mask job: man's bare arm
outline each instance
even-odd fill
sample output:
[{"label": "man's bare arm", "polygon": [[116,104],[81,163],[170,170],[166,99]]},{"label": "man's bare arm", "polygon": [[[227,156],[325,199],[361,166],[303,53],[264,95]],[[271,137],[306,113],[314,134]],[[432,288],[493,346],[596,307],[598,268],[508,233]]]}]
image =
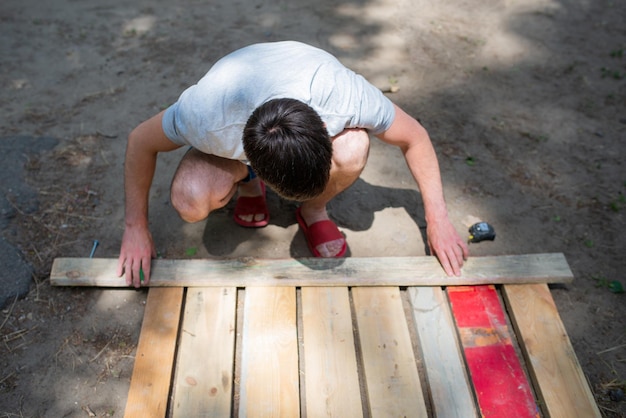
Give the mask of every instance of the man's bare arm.
[{"label": "man's bare arm", "polygon": [[155,250],[148,224],[148,215],[149,193],[154,175],[158,153],[170,151],[181,147],[168,139],[163,132],[162,123],[163,111],[141,124],[130,133],[127,144],[124,170],[125,186],[125,228],[119,257],[117,271],[118,277],[125,273],[126,283],[139,288],[142,284],[149,284],[151,259],[156,256]]},{"label": "man's bare arm", "polygon": [[396,112],[394,122],[388,130],[378,136],[384,142],[397,146],[402,150],[410,170],[418,185],[423,199],[427,226],[428,243],[432,253],[436,255],[448,275],[460,275],[460,269],[468,255],[467,245],[460,237],[449,220],[445,202],[439,166],[435,152],[428,134],[421,124],[395,105]]}]

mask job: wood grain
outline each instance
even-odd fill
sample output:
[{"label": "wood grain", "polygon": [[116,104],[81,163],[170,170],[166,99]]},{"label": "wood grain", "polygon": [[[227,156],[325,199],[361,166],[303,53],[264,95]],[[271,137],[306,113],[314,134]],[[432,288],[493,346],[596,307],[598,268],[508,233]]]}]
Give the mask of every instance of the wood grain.
[{"label": "wood grain", "polygon": [[371,417],[426,417],[427,413],[407,324],[405,318],[399,289],[395,287],[374,288],[361,287],[352,289],[354,305],[362,354]]},{"label": "wood grain", "polygon": [[246,289],[244,311],[241,381],[241,395],[239,409],[239,417],[281,417],[290,418],[299,416],[300,410],[298,356],[296,314],[296,290],[292,287],[255,287]]},{"label": "wood grain", "polygon": [[453,287],[447,289],[452,311],[463,348],[466,362],[482,416],[491,417],[539,418],[539,412],[532,391],[512,342],[512,335],[507,324],[505,314],[494,286],[476,286],[474,287]]},{"label": "wood grain", "polygon": [[302,289],[302,306],[306,400],[306,417],[335,417],[339,418],[350,417],[358,418],[363,416],[353,332],[349,294],[348,289],[344,287],[328,288],[311,287]]},{"label": "wood grain", "polygon": [[462,352],[455,330],[454,323],[444,291],[439,287],[413,287],[408,289],[409,297],[412,307],[412,312],[422,353],[435,416],[452,418],[457,417],[461,418],[477,416],[472,389],[466,373]]},{"label": "wood grain", "polygon": [[135,358],[135,362],[124,417],[129,418],[142,418],[149,417],[156,418],[165,417],[171,380],[177,338],[184,292],[184,288],[162,288],[149,290],[141,331]]},{"label": "wood grain", "polygon": [[[180,286],[191,287],[314,286],[432,286],[494,284],[545,283],[569,282],[574,279],[563,253],[543,254],[479,257],[469,258],[465,264],[461,276],[447,276],[435,257],[395,257],[326,259],[322,258],[280,259],[266,259],[250,258],[231,260],[174,260],[161,259],[153,260],[150,287]],[[53,263],[50,278],[51,284],[57,286],[83,286],[126,287],[125,280],[116,275],[117,259],[57,258]]]},{"label": "wood grain", "polygon": [[576,356],[547,285],[506,285],[502,291],[509,310],[512,322],[523,341],[521,347],[529,367],[531,377],[535,383],[545,413],[552,418],[584,417],[602,417]]},{"label": "wood grain", "polygon": [[178,354],[172,405],[173,417],[230,417],[233,385],[233,372],[235,336],[236,288],[190,288],[187,293]]}]

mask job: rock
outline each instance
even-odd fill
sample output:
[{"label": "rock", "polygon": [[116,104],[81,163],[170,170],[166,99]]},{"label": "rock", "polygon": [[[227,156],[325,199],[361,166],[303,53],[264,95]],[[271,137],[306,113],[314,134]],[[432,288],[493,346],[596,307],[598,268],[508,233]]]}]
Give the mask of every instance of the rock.
[{"label": "rock", "polygon": [[33,269],[31,265],[27,263],[18,249],[4,239],[8,236],[15,232],[7,228],[11,221],[17,214],[17,208],[24,213],[34,213],[38,208],[38,200],[37,191],[31,188],[25,180],[25,164],[29,161],[29,157],[54,148],[58,143],[57,139],[50,137],[37,137],[21,135],[0,138],[0,198],[0,231],[5,236],[0,236],[0,265],[2,269],[0,273],[0,309],[18,297],[26,295],[29,290]]},{"label": "rock", "polygon": [[621,402],[625,400],[625,396],[624,391],[620,388],[616,388],[618,389],[612,389],[609,391],[609,395],[612,401],[617,402]]}]

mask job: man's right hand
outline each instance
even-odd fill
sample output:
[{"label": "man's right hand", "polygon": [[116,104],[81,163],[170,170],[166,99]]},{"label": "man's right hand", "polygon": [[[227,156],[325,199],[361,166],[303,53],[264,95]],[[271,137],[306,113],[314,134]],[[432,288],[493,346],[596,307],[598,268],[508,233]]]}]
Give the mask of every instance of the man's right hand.
[{"label": "man's right hand", "polygon": [[151,234],[147,227],[131,227],[127,226],[124,232],[119,259],[118,258],[117,275],[120,277],[125,274],[126,285],[138,288],[149,284],[150,279],[151,259],[156,257],[156,253]]},{"label": "man's right hand", "polygon": [[117,270],[118,276],[125,275],[127,285],[132,285],[137,288],[143,285],[149,285],[150,275],[151,258],[157,257],[151,234],[148,228],[148,197],[155,170],[157,153],[172,151],[180,147],[168,139],[163,130],[162,125],[163,111],[137,126],[129,135],[124,166],[125,208],[125,227]]}]

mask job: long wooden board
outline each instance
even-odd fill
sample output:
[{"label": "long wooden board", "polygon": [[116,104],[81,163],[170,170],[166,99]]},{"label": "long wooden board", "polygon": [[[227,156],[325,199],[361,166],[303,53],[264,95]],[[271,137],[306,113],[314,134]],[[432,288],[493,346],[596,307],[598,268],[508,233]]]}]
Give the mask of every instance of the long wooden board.
[{"label": "long wooden board", "polygon": [[[551,283],[573,281],[573,275],[562,253],[545,254],[475,257],[469,258],[463,268],[462,275],[458,277],[448,277],[434,257],[396,257],[328,259],[318,258],[288,259],[266,259],[250,258],[231,260],[153,260],[150,287],[184,286],[189,287],[314,286],[440,286],[488,284]],[[117,259],[57,258],[53,263],[50,279],[53,286],[85,286],[126,287],[124,279],[116,276]]]},{"label": "long wooden board", "polygon": [[527,360],[531,377],[535,383],[542,406],[548,416],[553,418],[586,417],[602,417],[576,356],[547,285],[508,285],[503,288],[504,298],[511,314],[511,321],[522,338],[521,348]]},{"label": "long wooden board", "polygon": [[452,311],[461,340],[466,362],[477,398],[480,412],[483,417],[494,417],[539,418],[539,412],[532,391],[512,342],[512,336],[506,322],[506,318],[494,286],[476,286],[447,288]]},{"label": "long wooden board", "polygon": [[468,418],[477,416],[473,392],[466,373],[464,362],[449,306],[444,291],[439,287],[413,287],[408,289],[412,312],[426,371],[426,376],[431,396],[432,405],[435,416],[451,418]]},{"label": "long wooden board", "polygon": [[352,288],[354,306],[362,354],[371,417],[428,417],[407,323],[405,317],[399,289],[395,287],[374,288],[370,287]]},{"label": "long wooden board", "polygon": [[135,362],[125,412],[125,418],[158,418],[166,416],[169,391],[172,374],[174,358],[184,292],[184,288],[163,288],[161,289],[151,289],[148,294],[140,338],[136,352]]},{"label": "long wooden board", "polygon": [[172,404],[173,417],[187,418],[192,417],[226,417],[231,415],[231,404],[234,378],[233,369],[235,342],[236,288],[190,288],[187,292],[179,346]]},{"label": "long wooden board", "polygon": [[283,417],[288,418],[300,416],[298,356],[296,313],[296,289],[292,287],[255,287],[246,289],[244,312],[241,378],[241,393],[239,409],[239,417]]},{"label": "long wooden board", "polygon": [[358,418],[363,416],[352,321],[348,288],[342,287],[324,288],[320,287],[310,287],[302,289],[302,312],[303,326],[306,402],[306,416],[311,417],[331,417],[342,418],[347,417]]}]

